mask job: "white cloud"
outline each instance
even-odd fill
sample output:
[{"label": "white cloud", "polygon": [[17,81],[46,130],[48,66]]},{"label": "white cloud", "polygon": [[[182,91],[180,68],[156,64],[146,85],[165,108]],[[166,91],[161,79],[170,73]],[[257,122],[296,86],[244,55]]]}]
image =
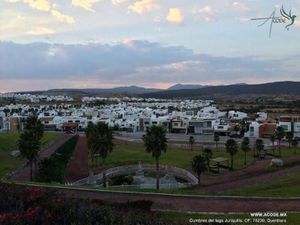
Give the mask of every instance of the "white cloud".
[{"label": "white cloud", "polygon": [[7,2],[11,3],[15,3],[22,2],[29,5],[32,8],[42,11],[49,11],[51,8],[51,3],[47,0],[4,0]]},{"label": "white cloud", "polygon": [[179,8],[170,8],[168,14],[166,18],[166,20],[172,23],[181,24],[185,23],[184,22],[184,16],[182,10]]},{"label": "white cloud", "polygon": [[80,7],[88,11],[94,12],[95,10],[92,8],[94,3],[96,3],[100,1],[98,0],[72,0],[72,4],[75,6]]},{"label": "white cloud", "polygon": [[131,0],[112,0],[112,4],[117,6],[121,5],[130,1]]},{"label": "white cloud", "polygon": [[53,16],[57,19],[62,22],[67,22],[65,23],[71,24],[75,22],[74,18],[70,16],[64,14],[56,10],[51,10],[51,12],[52,16]]},{"label": "white cloud", "polygon": [[133,12],[140,14],[140,15],[144,13],[149,11],[158,10],[160,7],[159,3],[158,5],[154,0],[139,0],[141,1],[137,1],[129,6],[128,9],[132,11]]},{"label": "white cloud", "polygon": [[209,5],[205,5],[205,6],[195,11],[194,12],[195,15],[203,21],[206,22],[210,22],[214,20],[217,13],[218,15],[219,11],[220,10],[218,10],[213,7]]},{"label": "white cloud", "polygon": [[233,2],[233,3],[232,5],[234,10],[240,12],[245,12],[249,10],[249,9],[244,3],[238,2]]},{"label": "white cloud", "polygon": [[27,34],[32,35],[38,36],[52,34],[57,33],[53,30],[45,27],[37,27],[39,28],[35,28],[27,32]]},{"label": "white cloud", "polygon": [[49,1],[45,0],[24,0],[24,3],[26,3],[31,7],[38,10],[45,11],[49,11],[51,8],[51,3]]}]

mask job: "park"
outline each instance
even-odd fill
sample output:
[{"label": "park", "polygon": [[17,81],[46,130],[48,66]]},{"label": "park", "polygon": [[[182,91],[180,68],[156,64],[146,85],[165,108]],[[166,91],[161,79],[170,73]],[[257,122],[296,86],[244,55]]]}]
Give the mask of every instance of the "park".
[{"label": "park", "polygon": [[[101,123],[89,125],[85,132],[70,134],[58,132],[44,132],[37,117],[29,117],[28,122],[32,124],[21,133],[0,133],[0,152],[1,158],[0,173],[3,183],[29,187],[37,187],[57,190],[67,196],[100,200],[105,200],[111,202],[125,203],[129,201],[149,201],[153,204],[150,208],[165,217],[161,210],[166,208],[177,213],[179,222],[188,217],[187,212],[201,213],[202,218],[207,217],[208,213],[225,212],[245,213],[268,210],[294,212],[299,210],[300,185],[299,172],[300,150],[296,142],[282,144],[284,135],[279,128],[274,140],[267,143],[274,143],[268,147],[265,140],[259,139],[250,141],[246,138],[239,140],[229,138],[224,143],[220,142],[218,137],[211,137],[211,146],[201,145],[197,136],[188,136],[186,142],[175,143],[167,139],[165,129],[160,126],[151,126],[139,141],[131,141],[120,137],[118,132]],[[17,148],[21,152],[15,156],[11,155]],[[291,218],[297,219],[300,215],[291,213]]]}]

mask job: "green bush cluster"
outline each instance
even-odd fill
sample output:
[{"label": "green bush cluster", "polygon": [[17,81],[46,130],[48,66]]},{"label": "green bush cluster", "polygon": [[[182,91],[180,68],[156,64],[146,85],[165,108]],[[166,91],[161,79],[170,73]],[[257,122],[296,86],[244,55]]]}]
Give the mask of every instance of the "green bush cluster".
[{"label": "green bush cluster", "polygon": [[79,136],[77,135],[71,138],[56,150],[54,154],[51,155],[51,156],[44,159],[39,163],[39,167],[35,180],[39,182],[56,182],[63,183],[64,179],[65,169],[70,158],[77,143]]}]

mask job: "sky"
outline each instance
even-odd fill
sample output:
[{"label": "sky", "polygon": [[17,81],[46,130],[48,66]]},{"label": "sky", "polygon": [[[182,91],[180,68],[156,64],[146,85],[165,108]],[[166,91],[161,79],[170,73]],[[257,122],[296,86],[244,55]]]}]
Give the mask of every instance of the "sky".
[{"label": "sky", "polygon": [[[286,80],[300,81],[300,0],[134,0],[0,0],[0,92],[35,90],[43,90],[55,88],[105,88],[134,85],[146,87],[165,88],[177,83],[189,84],[220,85],[238,83],[259,83]],[[292,22],[286,19],[285,23],[274,23],[271,38],[269,38],[270,20],[264,26],[258,27],[263,21],[252,21],[251,18],[269,17],[274,10],[277,17],[282,17],[280,13],[281,6],[289,14],[296,16],[294,24],[287,29],[286,26]]]}]

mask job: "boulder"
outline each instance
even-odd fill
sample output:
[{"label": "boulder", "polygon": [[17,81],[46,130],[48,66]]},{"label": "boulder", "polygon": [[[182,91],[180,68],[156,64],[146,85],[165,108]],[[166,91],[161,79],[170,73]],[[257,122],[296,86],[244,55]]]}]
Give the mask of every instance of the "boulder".
[{"label": "boulder", "polygon": [[13,157],[17,157],[20,156],[20,151],[18,150],[13,150],[15,151],[11,151],[10,155]]},{"label": "boulder", "polygon": [[273,166],[279,167],[283,167],[284,164],[282,159],[280,159],[274,158],[273,160],[272,158],[270,165]]}]

